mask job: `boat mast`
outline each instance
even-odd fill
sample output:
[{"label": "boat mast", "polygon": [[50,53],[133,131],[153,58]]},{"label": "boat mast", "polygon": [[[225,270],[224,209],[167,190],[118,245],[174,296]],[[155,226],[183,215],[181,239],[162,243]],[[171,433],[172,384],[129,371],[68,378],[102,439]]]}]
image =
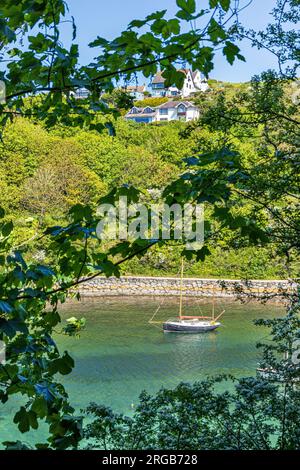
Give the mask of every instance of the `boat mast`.
[{"label": "boat mast", "polygon": [[182,310],[183,292],[183,270],[184,266],[183,262],[183,258],[181,258],[181,273],[180,290],[180,296],[179,313],[179,319],[183,318],[182,317]]}]

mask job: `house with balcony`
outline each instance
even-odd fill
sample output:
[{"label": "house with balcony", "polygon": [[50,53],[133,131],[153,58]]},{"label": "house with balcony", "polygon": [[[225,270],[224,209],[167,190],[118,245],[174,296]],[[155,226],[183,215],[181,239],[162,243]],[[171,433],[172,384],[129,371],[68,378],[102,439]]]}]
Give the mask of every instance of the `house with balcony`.
[{"label": "house with balcony", "polygon": [[157,110],[156,121],[160,122],[165,121],[171,121],[176,120],[185,121],[185,122],[194,120],[199,118],[200,113],[198,108],[192,103],[188,101],[169,101],[164,103],[156,108]]},{"label": "house with balcony", "polygon": [[149,107],[142,108],[134,107],[125,115],[125,119],[129,121],[134,121],[140,123],[163,122],[177,120],[188,122],[199,118],[200,113],[198,108],[192,103],[188,101],[169,101],[159,106],[155,107]]},{"label": "house with balcony", "polygon": [[125,119],[129,121],[134,121],[138,123],[150,123],[154,121],[156,121],[156,117],[157,113],[156,108],[147,106],[148,107],[142,108],[134,106],[125,116]]},{"label": "house with balcony", "polygon": [[206,79],[202,77],[202,76],[199,70],[193,71],[190,69],[182,69],[179,71],[185,75],[183,86],[181,90],[175,86],[167,87],[165,85],[165,80],[162,75],[162,71],[157,72],[153,78],[149,86],[151,95],[154,97],[173,97],[178,96],[187,97],[196,92],[202,91],[202,92],[206,91],[209,87]]}]

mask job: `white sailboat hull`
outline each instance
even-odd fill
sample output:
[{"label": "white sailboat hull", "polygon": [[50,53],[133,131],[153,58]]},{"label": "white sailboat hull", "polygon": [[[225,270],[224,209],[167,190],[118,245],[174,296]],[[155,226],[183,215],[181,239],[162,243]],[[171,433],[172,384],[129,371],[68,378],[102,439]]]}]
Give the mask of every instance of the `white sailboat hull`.
[{"label": "white sailboat hull", "polygon": [[164,332],[188,333],[200,333],[212,331],[218,328],[222,323],[212,321],[198,320],[168,320],[163,324],[163,328]]}]

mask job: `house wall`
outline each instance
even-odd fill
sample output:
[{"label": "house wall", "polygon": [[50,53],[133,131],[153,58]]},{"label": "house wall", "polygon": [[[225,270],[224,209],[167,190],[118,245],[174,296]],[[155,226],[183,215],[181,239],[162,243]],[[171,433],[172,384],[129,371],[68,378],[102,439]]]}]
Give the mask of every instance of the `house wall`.
[{"label": "house wall", "polygon": [[194,85],[192,77],[190,71],[187,75],[182,89],[182,93],[183,97],[187,97],[192,93],[196,91],[196,89]]},{"label": "house wall", "polygon": [[198,71],[194,79],[195,84],[198,89],[203,92],[204,91],[206,91],[209,87],[207,82],[208,81],[202,80],[200,72]]},{"label": "house wall", "polygon": [[195,108],[186,108],[186,115],[178,115],[177,108],[167,108],[167,114],[160,114],[159,107],[156,111],[154,116],[147,116],[145,113],[141,116],[131,116],[130,113],[125,116],[125,120],[133,120],[137,122],[152,122],[156,121],[160,122],[177,120],[181,119],[186,121],[190,121],[199,117],[199,110]]},{"label": "house wall", "polygon": [[209,89],[209,86],[207,82],[205,81],[201,81],[200,85],[199,86],[199,90],[203,92],[204,92]]},{"label": "house wall", "polygon": [[168,111],[168,116],[170,122],[170,120],[174,120],[178,119],[177,113],[177,109],[176,108],[174,109],[170,108]]},{"label": "house wall", "polygon": [[[169,108],[168,110],[168,114],[160,114],[158,109],[156,120],[159,121],[163,121],[167,120],[170,121],[175,120],[179,120],[180,118],[177,113],[177,108],[171,109],[173,108]],[[186,117],[185,115],[185,120],[188,121],[199,118],[199,112],[197,109],[193,109],[187,108]]]},{"label": "house wall", "polygon": [[150,91],[152,96],[157,97],[165,96],[168,89],[161,85],[156,88],[157,85],[151,85],[150,83]]},{"label": "house wall", "polygon": [[144,99],[144,94],[140,92],[131,92],[130,95],[136,100],[140,101]]},{"label": "house wall", "polygon": [[197,109],[189,109],[188,107],[187,112],[186,119],[187,121],[191,120],[196,119],[199,117],[199,110]]},{"label": "house wall", "polygon": [[156,119],[151,116],[147,117],[148,116],[136,116],[132,117],[128,116],[125,116],[125,119],[129,121],[133,121],[143,123],[141,122],[148,123],[152,122]]}]

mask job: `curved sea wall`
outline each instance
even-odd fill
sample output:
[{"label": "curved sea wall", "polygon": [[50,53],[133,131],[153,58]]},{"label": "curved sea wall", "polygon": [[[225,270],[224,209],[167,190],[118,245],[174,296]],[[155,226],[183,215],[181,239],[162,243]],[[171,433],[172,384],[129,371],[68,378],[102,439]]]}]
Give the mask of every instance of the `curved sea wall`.
[{"label": "curved sea wall", "polygon": [[[263,297],[277,297],[279,294],[283,296],[295,290],[297,286],[295,283],[285,280],[253,280],[249,281],[235,280],[222,280],[191,278],[183,278],[183,294],[186,296],[199,296],[209,297],[214,295],[218,297],[244,296]],[[147,277],[126,276],[119,278],[107,278],[101,277],[82,283],[78,290],[82,296],[132,296],[136,295],[141,296],[175,296],[180,295],[180,278],[162,277]]]}]

